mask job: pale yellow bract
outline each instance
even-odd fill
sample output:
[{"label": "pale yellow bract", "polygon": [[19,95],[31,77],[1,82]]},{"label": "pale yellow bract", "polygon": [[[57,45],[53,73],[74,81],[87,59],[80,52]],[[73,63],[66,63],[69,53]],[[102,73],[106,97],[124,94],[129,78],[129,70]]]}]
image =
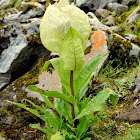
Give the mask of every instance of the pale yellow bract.
[{"label": "pale yellow bract", "polygon": [[87,40],[91,31],[91,28],[89,23],[89,19],[87,15],[81,10],[75,6],[71,5],[69,5],[69,1],[67,0],[60,0],[59,3],[57,3],[53,5],[49,5],[41,21],[40,28],[40,32],[41,40],[44,46],[49,50],[56,53],[61,53],[61,48],[62,42],[66,34],[70,27],[74,28],[78,32],[81,37],[83,41],[83,50],[85,50],[87,44]]}]

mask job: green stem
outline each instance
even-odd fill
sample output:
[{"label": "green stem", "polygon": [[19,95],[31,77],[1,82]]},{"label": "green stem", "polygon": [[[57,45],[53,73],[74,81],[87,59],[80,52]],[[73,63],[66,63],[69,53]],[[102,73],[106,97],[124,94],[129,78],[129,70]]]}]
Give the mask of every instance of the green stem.
[{"label": "green stem", "polygon": [[[71,93],[74,97],[74,93],[73,82],[73,71],[71,71],[70,78],[70,83]],[[69,104],[71,105],[72,114],[73,120],[75,117],[74,105],[73,104]]]}]

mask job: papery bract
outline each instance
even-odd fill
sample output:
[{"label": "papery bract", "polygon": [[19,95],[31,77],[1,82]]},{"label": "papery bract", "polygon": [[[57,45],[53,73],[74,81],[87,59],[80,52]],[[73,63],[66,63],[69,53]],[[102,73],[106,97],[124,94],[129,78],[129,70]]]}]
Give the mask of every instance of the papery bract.
[{"label": "papery bract", "polygon": [[[56,4],[52,5],[49,5],[41,21],[40,28],[40,30],[41,40],[44,46],[49,50],[60,54],[61,52],[61,45],[65,35],[70,27],[70,26],[76,30],[77,31],[78,31],[82,39],[83,43],[82,48],[83,46],[83,50],[85,49],[87,44],[87,40],[91,31],[91,27],[90,26],[88,17],[83,11],[76,7],[71,5],[68,5],[68,0],[60,0],[60,2]],[[68,45],[67,47],[69,47]]]}]

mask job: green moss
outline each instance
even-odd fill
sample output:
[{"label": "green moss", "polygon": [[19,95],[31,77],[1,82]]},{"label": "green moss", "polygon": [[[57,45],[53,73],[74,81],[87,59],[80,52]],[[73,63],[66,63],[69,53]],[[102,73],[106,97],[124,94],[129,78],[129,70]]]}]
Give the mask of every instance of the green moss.
[{"label": "green moss", "polygon": [[140,46],[140,36],[138,36],[132,40],[132,42],[139,46]]},{"label": "green moss", "polygon": [[[125,66],[128,65],[129,61],[130,62],[129,58],[130,60],[129,53],[130,55],[130,51],[132,48],[132,44],[128,41],[127,41],[120,37],[114,36],[113,40],[113,44],[111,48],[110,48],[112,56],[112,59],[117,59],[121,61],[123,66],[124,64]],[[120,64],[115,64],[118,65]]]},{"label": "green moss", "polygon": [[[2,124],[0,120],[0,133],[2,133],[4,137],[6,137],[12,139],[19,139],[24,138],[30,140],[37,138],[38,139],[42,137],[43,135],[43,133],[37,130],[37,131],[29,127],[30,122],[31,123],[35,124],[39,123],[44,126],[44,121],[40,120],[39,118],[27,111],[17,106],[9,104],[9,105],[4,106],[4,107],[0,112],[0,118],[5,118],[8,114],[10,115],[14,114],[14,118],[12,120],[12,125]],[[7,99],[13,101],[13,96],[17,95],[16,96],[17,103],[18,102],[23,103],[29,107],[32,107],[28,103],[23,100],[23,98],[26,98],[30,100],[36,104],[42,106],[44,103],[40,101],[37,99],[29,97],[26,97],[26,93],[22,88],[23,86],[26,87],[29,85],[31,85],[37,83],[38,79],[39,72],[40,72],[44,64],[48,59],[48,55],[50,54],[46,54],[43,58],[40,59],[38,64],[30,71],[28,72],[23,76],[19,78],[10,84],[4,91],[0,92],[0,98],[2,101]],[[26,133],[26,136],[22,135]],[[7,94],[7,92],[9,93],[11,94]]]}]

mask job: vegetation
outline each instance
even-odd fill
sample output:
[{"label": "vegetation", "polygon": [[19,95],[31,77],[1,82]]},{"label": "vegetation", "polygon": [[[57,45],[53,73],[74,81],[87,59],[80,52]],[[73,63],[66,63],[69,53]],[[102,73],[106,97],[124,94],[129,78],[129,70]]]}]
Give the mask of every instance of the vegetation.
[{"label": "vegetation", "polygon": [[[41,119],[45,122],[46,126],[43,128],[35,124],[30,124],[29,126],[37,129],[47,134],[47,138],[52,140],[57,139],[74,139],[78,140],[83,139],[87,140],[91,139],[90,135],[97,136],[93,131],[89,130],[90,127],[91,113],[104,110],[106,107],[105,103],[108,97],[114,108],[118,101],[118,97],[116,93],[112,90],[108,88],[104,89],[91,99],[90,97],[84,97],[86,93],[86,89],[89,83],[95,72],[94,71],[98,65],[101,60],[105,55],[99,55],[88,64],[83,67],[84,61],[84,51],[86,47],[86,43],[88,38],[91,31],[90,26],[87,15],[79,9],[73,6],[68,4],[68,1],[60,1],[57,5],[48,7],[44,16],[42,19],[40,26],[41,39],[45,47],[51,51],[56,52],[60,54],[60,58],[55,58],[50,60],[46,62],[44,66],[45,71],[51,63],[61,79],[62,85],[62,93],[55,91],[45,91],[38,88],[34,85],[28,87],[33,91],[40,93],[44,100],[46,104],[41,107],[26,99],[24,100],[36,108],[37,109],[32,109],[23,104],[19,103],[9,102],[19,106],[27,110]],[[47,96],[58,98],[57,102],[56,107],[50,102]],[[79,14],[79,20],[75,19],[74,15]],[[58,20],[60,15],[63,17],[62,21]],[[55,12],[57,15],[52,16],[52,12]],[[64,12],[67,11],[67,14]],[[49,25],[51,25],[51,29]],[[48,32],[50,33],[48,36]],[[58,10],[61,9],[61,11]]]},{"label": "vegetation", "polygon": [[[51,138],[52,140],[57,138],[64,139],[80,139],[111,140],[139,140],[140,136],[140,125],[138,121],[134,122],[127,120],[123,120],[118,116],[122,111],[127,112],[130,107],[135,103],[139,106],[139,95],[134,93],[134,84],[136,75],[140,65],[136,63],[128,67],[123,65],[121,60],[114,58],[110,58],[106,64],[101,70],[99,74],[96,78],[93,78],[96,67],[100,60],[104,56],[99,56],[94,60],[86,66],[93,66],[93,69],[87,70],[85,66],[81,66],[78,71],[85,71],[88,76],[87,81],[82,83],[85,83],[85,88],[83,85],[82,89],[89,89],[86,91],[80,90],[80,88],[76,91],[75,79],[80,78],[79,83],[81,82],[81,77],[85,77],[81,73],[77,72],[76,73],[77,68],[65,72],[63,66],[60,73],[59,72],[61,63],[67,68],[72,65],[69,64],[68,59],[65,61],[61,61],[64,59],[60,52],[60,59],[56,58],[46,62],[44,66],[44,71],[48,70],[48,66],[53,65],[54,69],[58,72],[62,82],[62,93],[54,92],[50,92],[39,89],[35,86],[30,86],[30,89],[34,91],[39,92],[44,99],[45,103],[37,101],[39,100],[26,97],[26,93],[23,93],[21,89],[22,85],[27,86],[31,84],[36,84],[38,75],[44,63],[47,59],[43,59],[34,69],[27,73],[22,77],[15,81],[8,88],[17,89],[18,93],[17,99],[18,99],[17,103],[12,103],[21,107],[12,106],[8,105],[3,109],[0,118],[6,114],[15,114],[16,117],[13,118],[12,122],[14,125],[10,126],[6,125],[2,126],[3,130],[0,130],[0,134],[7,139],[19,139],[25,137],[21,134],[26,134],[25,139],[47,140]],[[74,48],[79,48],[77,44],[77,40],[83,40],[83,36],[80,36],[84,33],[79,32],[77,27],[61,28],[62,26],[58,26],[54,30],[56,34],[52,37],[64,43],[63,47],[69,45],[72,40],[74,43]],[[122,29],[121,36],[125,33],[129,33],[137,35],[137,37],[131,41],[139,46],[139,23],[140,23],[139,19],[135,22],[133,26],[129,25],[125,26],[124,23],[128,15],[135,9],[137,5],[133,5],[128,12],[115,16],[116,25],[119,25]],[[105,101],[102,97],[103,93],[107,97],[114,95],[115,97],[119,96],[119,101],[115,108],[112,108],[110,97]],[[55,97],[60,99],[57,100],[57,108],[49,99]],[[116,44],[119,40],[120,44],[123,41],[116,37]],[[79,93],[83,94],[79,100],[77,96]],[[128,43],[129,48],[125,51],[130,51],[131,46]],[[108,105],[108,107],[106,108],[101,107],[101,105]],[[100,100],[99,104],[95,104],[96,100],[98,101]],[[93,107],[90,113],[87,111],[91,109],[91,105]],[[47,28],[43,26],[42,31],[43,34],[44,27],[47,31]],[[48,48],[49,44],[45,44],[46,42],[43,43]],[[30,127],[26,126],[30,123],[35,123],[30,125]],[[64,34],[63,36],[63,31],[68,28]],[[42,22],[42,26],[47,24]],[[42,36],[47,40],[44,34]],[[2,94],[0,94],[0,98],[2,98]],[[74,89],[74,97],[73,94],[73,87]],[[83,117],[79,118],[80,114]],[[66,50],[63,52],[67,54]],[[65,36],[71,36],[69,38]],[[123,55],[119,56],[123,58]],[[27,98],[24,101],[23,98]],[[97,110],[93,110],[97,107]],[[52,47],[50,46],[51,51]],[[69,54],[72,56],[72,53]],[[74,112],[73,109],[73,105],[74,107]],[[25,111],[24,109],[29,110]],[[46,18],[44,15],[44,19]],[[83,47],[83,43],[81,46]],[[83,48],[83,52],[85,51]],[[90,74],[88,73],[90,70]],[[47,25],[49,27],[51,26]]]}]

